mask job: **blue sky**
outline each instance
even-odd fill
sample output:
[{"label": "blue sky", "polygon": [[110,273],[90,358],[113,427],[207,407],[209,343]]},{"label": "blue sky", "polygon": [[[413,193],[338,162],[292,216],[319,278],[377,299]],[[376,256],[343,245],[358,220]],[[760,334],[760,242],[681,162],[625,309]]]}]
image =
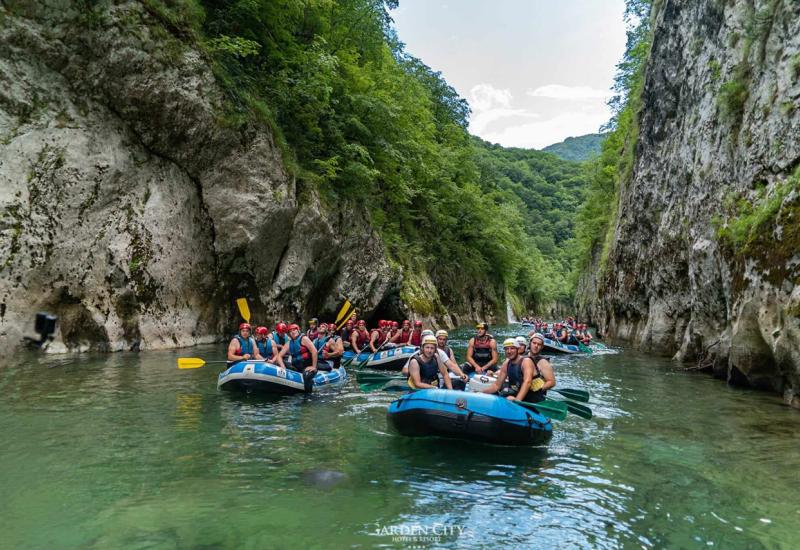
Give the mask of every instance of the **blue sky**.
[{"label": "blue sky", "polygon": [[595,132],[610,116],[606,102],[617,64],[625,47],[624,0],[400,0],[400,7],[392,12],[400,40],[406,44],[407,51],[438,71],[469,102],[473,112],[470,123],[470,132],[488,141],[514,147],[540,148],[568,137]]}]

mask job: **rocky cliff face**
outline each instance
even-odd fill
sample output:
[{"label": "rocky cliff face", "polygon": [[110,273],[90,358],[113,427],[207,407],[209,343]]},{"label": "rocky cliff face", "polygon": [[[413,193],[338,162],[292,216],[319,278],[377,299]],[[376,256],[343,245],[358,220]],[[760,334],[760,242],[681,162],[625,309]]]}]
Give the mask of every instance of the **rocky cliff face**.
[{"label": "rocky cliff face", "polygon": [[[647,68],[633,174],[621,187],[613,243],[599,277],[585,273],[579,294],[584,308],[609,336],[654,352],[674,355],[676,359],[693,362],[734,383],[745,383],[783,393],[787,402],[800,406],[800,187],[792,176],[800,161],[800,3],[784,0],[754,1],[666,0],[655,3],[653,47]],[[729,238],[734,226],[754,229],[744,238]]]},{"label": "rocky cliff face", "polygon": [[[408,310],[399,297],[403,268],[389,266],[382,244],[358,206],[326,206],[312,189],[304,189],[287,171],[269,129],[250,121],[243,127],[229,123],[224,92],[215,79],[208,59],[181,32],[158,19],[145,2],[123,2],[110,5],[58,0],[38,2],[14,1],[0,5],[0,350],[11,350],[31,328],[34,311],[47,310],[60,315],[60,329],[53,350],[154,348],[175,347],[213,340],[228,332],[236,318],[232,303],[236,296],[248,296],[256,320],[293,319],[336,310],[346,295],[365,312]],[[481,314],[487,303],[482,301],[464,315]]]}]

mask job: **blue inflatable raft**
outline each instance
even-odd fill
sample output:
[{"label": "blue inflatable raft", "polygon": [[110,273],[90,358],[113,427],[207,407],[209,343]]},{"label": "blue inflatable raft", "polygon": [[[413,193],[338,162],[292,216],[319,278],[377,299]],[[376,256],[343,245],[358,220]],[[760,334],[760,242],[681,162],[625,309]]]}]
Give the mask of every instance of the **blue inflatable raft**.
[{"label": "blue inflatable raft", "polygon": [[[243,361],[235,364],[219,374],[217,387],[222,390],[286,394],[304,393],[305,389],[302,373],[262,361]],[[329,371],[318,371],[313,380],[313,388],[340,385],[347,380],[347,374],[343,366]]]},{"label": "blue inflatable raft", "polygon": [[[411,357],[417,352],[419,348],[415,346],[402,346],[381,351],[376,354],[362,366],[366,368],[384,370],[401,370]],[[349,364],[356,366],[371,357],[372,352],[362,352]],[[343,355],[343,361],[351,359],[355,355],[353,351],[346,351]]]},{"label": "blue inflatable raft", "polygon": [[427,389],[410,393],[391,403],[387,415],[389,424],[402,435],[414,437],[437,436],[505,445],[534,445],[547,442],[552,435],[552,425],[550,419],[532,410],[495,395],[449,390]]},{"label": "blue inflatable raft", "polygon": [[552,352],[571,354],[577,353],[581,353],[580,349],[577,345],[569,344],[564,344],[556,340],[545,338],[544,341],[543,351],[546,350]]}]

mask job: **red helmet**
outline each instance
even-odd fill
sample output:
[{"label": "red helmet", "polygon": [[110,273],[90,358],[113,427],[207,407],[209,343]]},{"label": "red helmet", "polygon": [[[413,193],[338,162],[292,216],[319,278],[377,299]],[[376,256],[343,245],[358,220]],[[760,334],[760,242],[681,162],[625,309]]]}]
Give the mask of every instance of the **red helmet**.
[{"label": "red helmet", "polygon": [[421,327],[423,325],[422,321],[418,321],[420,320],[416,321],[415,321],[414,325],[418,327]]},{"label": "red helmet", "polygon": [[258,335],[262,334],[266,335],[269,332],[267,327],[263,326],[260,326],[256,328],[255,333]]},{"label": "red helmet", "polygon": [[404,319],[406,320],[403,320],[402,324],[405,325],[410,325],[410,321],[408,319]]},{"label": "red helmet", "polygon": [[349,328],[352,328],[354,325],[355,324],[353,320],[351,319],[350,319],[346,322],[346,326]]},{"label": "red helmet", "polygon": [[250,324],[246,322],[244,322],[239,325],[239,331],[246,330],[251,330],[252,328]]},{"label": "red helmet", "polygon": [[321,330],[323,329],[327,331],[328,327],[328,325],[324,322],[319,325],[318,329]]},{"label": "red helmet", "polygon": [[283,322],[279,322],[276,326],[276,332],[279,334],[285,334],[288,330],[287,324]]},{"label": "red helmet", "polygon": [[363,319],[359,319],[357,323],[358,326],[365,326],[366,323],[365,322]]},{"label": "red helmet", "polygon": [[288,331],[292,331],[295,330],[299,331],[300,329],[300,328],[297,324],[291,323],[293,324],[288,325]]},{"label": "red helmet", "polygon": [[379,328],[382,328],[386,326],[386,321],[384,320],[379,320],[378,325]]},{"label": "red helmet", "polygon": [[391,323],[393,328],[397,328],[399,327],[399,323],[396,321],[392,321]]}]

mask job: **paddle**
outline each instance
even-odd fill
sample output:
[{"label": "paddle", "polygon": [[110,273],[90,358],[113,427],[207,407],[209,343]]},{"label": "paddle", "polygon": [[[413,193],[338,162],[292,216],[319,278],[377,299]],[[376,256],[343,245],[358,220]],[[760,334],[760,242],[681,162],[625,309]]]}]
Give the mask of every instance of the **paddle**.
[{"label": "paddle", "polygon": [[387,338],[368,358],[361,362],[356,366],[356,369],[361,369],[367,363],[373,359],[376,354],[380,352],[387,343],[389,343],[389,339]]},{"label": "paddle", "polygon": [[347,298],[344,304],[338,313],[334,323],[338,325],[340,321],[348,317],[349,310],[352,306],[351,302]]},{"label": "paddle", "polygon": [[359,383],[371,384],[384,383],[395,380],[405,380],[405,377],[393,375],[388,375],[380,373],[358,371],[356,374],[356,378]]},{"label": "paddle", "polygon": [[549,391],[558,393],[567,398],[582,402],[588,402],[590,395],[588,391],[578,389],[564,388],[554,388]]},{"label": "paddle", "polygon": [[578,347],[581,352],[586,353],[592,354],[593,352],[590,348],[581,342],[579,340],[578,345]]},{"label": "paddle", "polygon": [[564,403],[557,401],[544,401],[536,403],[530,403],[523,401],[515,400],[512,402],[520,406],[534,410],[547,417],[556,420],[563,420],[566,418],[568,409]]},{"label": "paddle", "polygon": [[248,303],[246,298],[237,298],[236,303],[240,313],[245,322],[249,323],[251,316]]},{"label": "paddle", "polygon": [[544,402],[549,403],[557,403],[564,404],[569,412],[585,419],[592,419],[593,414],[590,408],[584,405],[567,400],[552,400],[548,399]]},{"label": "paddle", "polygon": [[199,368],[203,366],[208,363],[228,363],[228,361],[220,360],[222,361],[206,361],[202,359],[198,358],[177,358],[178,369],[188,369]]}]

